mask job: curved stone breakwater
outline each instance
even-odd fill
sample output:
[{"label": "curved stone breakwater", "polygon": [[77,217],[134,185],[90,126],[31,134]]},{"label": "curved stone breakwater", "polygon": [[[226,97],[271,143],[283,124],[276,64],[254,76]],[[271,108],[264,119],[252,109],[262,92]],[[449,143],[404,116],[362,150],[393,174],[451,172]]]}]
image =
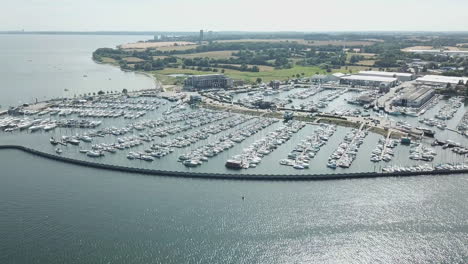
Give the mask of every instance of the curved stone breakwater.
[{"label": "curved stone breakwater", "polygon": [[286,175],[272,174],[239,174],[217,173],[186,172],[148,169],[115,165],[99,163],[82,160],[74,159],[40,151],[18,145],[0,145],[0,149],[13,149],[20,150],[38,156],[75,165],[84,166],[93,168],[150,175],[191,178],[242,180],[256,180],[279,181],[305,181],[328,180],[350,179],[388,177],[401,177],[429,175],[468,174],[468,169],[450,170],[419,171],[409,172],[372,172],[350,173],[326,174],[290,174]]}]

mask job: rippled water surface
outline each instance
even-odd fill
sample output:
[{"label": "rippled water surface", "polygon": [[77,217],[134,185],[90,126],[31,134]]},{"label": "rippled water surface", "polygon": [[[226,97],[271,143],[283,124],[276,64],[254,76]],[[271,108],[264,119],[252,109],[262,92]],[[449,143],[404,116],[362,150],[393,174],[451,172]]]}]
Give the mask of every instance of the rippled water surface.
[{"label": "rippled water surface", "polygon": [[17,151],[0,151],[1,170],[0,179],[0,263],[323,263],[465,263],[468,259],[468,223],[467,192],[468,175],[327,181],[319,182],[264,182],[180,179],[137,175],[83,168],[50,161]]},{"label": "rippled water surface", "polygon": [[106,47],[111,48],[123,43],[149,39],[151,36],[95,36],[73,35],[0,35],[0,90],[2,94],[0,98],[0,109],[6,109],[10,106],[53,98],[58,97],[72,97],[76,95],[92,92],[105,91],[122,91],[123,87],[129,90],[146,89],[154,87],[154,81],[144,75],[120,71],[119,67],[97,64],[92,59],[92,52],[98,48]]}]

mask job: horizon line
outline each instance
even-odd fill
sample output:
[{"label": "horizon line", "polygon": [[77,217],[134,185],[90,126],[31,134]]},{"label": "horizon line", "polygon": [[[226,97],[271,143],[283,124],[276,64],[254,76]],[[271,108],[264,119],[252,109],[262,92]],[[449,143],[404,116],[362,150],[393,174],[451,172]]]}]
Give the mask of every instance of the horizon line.
[{"label": "horizon line", "polygon": [[[306,34],[313,33],[382,33],[468,33],[468,30],[399,30],[318,30],[314,31],[284,30],[274,30],[270,31],[254,30],[251,31],[247,30],[222,30],[218,31],[212,30],[207,30],[207,32],[226,33],[286,33]],[[178,30],[171,31],[165,30],[160,31],[156,30],[96,30],[92,31],[80,30],[33,30],[29,31],[25,30],[0,30],[0,34],[30,34],[39,33],[43,34],[52,33],[76,33],[74,34],[82,33],[197,33],[201,30],[190,31]]]}]

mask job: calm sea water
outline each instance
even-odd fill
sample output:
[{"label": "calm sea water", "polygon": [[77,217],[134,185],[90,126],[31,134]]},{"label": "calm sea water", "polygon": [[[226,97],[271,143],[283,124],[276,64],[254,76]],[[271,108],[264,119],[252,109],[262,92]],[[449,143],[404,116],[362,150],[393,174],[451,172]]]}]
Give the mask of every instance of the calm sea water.
[{"label": "calm sea water", "polygon": [[[80,167],[47,160],[17,151],[0,151],[0,263],[453,263],[468,263],[468,175],[349,180],[314,182],[268,182],[180,179],[113,172]],[[0,97],[2,106],[36,96],[62,96],[64,86],[73,91],[96,91],[105,87],[116,89],[132,87],[138,89],[153,85],[152,81],[142,76],[123,72],[109,66],[93,64],[90,53],[96,48],[137,40],[142,37],[108,36],[0,36],[0,59],[13,63],[0,65],[0,89],[5,96]],[[47,137],[40,135],[34,140],[46,141]]]},{"label": "calm sea water", "polygon": [[136,175],[83,168],[50,161],[16,151],[0,151],[2,170],[0,177],[0,263],[466,263],[468,259],[468,175],[328,181],[320,182],[261,182],[182,179]]},{"label": "calm sea water", "polygon": [[140,74],[122,72],[119,68],[106,65],[95,64],[92,59],[92,52],[96,49],[102,47],[114,47],[119,44],[148,39],[151,36],[82,36],[46,35],[0,35],[0,90],[2,94],[0,98],[0,108],[4,109],[10,106],[42,100],[50,98],[67,96],[71,97],[80,94],[100,91],[120,91],[124,88],[130,90],[154,88],[154,82],[149,78]]}]

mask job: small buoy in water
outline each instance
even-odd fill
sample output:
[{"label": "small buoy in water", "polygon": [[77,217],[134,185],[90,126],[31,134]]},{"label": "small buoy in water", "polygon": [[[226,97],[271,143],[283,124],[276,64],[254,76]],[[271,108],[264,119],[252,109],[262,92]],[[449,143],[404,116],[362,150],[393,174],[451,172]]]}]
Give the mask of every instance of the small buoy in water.
[{"label": "small buoy in water", "polygon": [[242,196],[242,200],[244,200],[244,196]]}]

